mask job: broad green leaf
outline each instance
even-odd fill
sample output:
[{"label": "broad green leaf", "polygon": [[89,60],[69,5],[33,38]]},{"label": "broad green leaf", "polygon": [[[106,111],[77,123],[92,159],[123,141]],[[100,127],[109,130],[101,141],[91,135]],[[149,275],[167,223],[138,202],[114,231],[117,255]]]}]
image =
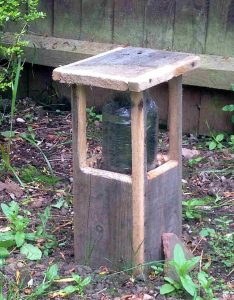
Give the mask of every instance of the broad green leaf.
[{"label": "broad green leaf", "polygon": [[170,284],[174,285],[175,282],[176,281],[171,278],[169,277],[164,277],[164,280],[170,283]]},{"label": "broad green leaf", "polygon": [[47,281],[52,281],[58,278],[59,278],[58,273],[58,265],[56,264],[54,264],[50,266],[46,273],[46,278],[49,280]]},{"label": "broad green leaf", "polygon": [[217,142],[221,142],[224,138],[224,134],[218,134],[215,138],[215,139]]},{"label": "broad green leaf", "polygon": [[13,233],[11,232],[13,231],[9,231],[9,232],[0,233],[0,247],[8,248],[14,245],[15,245],[15,237]]},{"label": "broad green leaf", "polygon": [[208,284],[207,278],[207,274],[205,272],[201,271],[198,273],[198,278],[199,282],[203,288],[206,288]]},{"label": "broad green leaf", "polygon": [[87,285],[91,282],[91,277],[89,276],[85,278],[81,283],[81,284],[83,287]]},{"label": "broad green leaf", "polygon": [[21,248],[20,250],[21,254],[27,255],[25,256],[30,260],[40,260],[42,256],[42,254],[41,250],[37,247],[34,246],[30,244],[25,243]]},{"label": "broad green leaf", "polygon": [[232,105],[227,105],[222,108],[223,111],[232,112],[234,111],[234,104],[230,104]]},{"label": "broad green leaf", "polygon": [[202,237],[206,237],[210,235],[211,235],[211,236],[215,234],[215,230],[211,228],[203,228],[199,233],[200,236]]},{"label": "broad green leaf", "polygon": [[8,257],[10,253],[9,252],[6,248],[2,247],[0,247],[0,259],[2,259]]},{"label": "broad green leaf", "polygon": [[181,267],[185,262],[186,261],[183,249],[181,245],[180,244],[176,244],[175,248],[174,249],[173,256],[174,254],[174,261]]},{"label": "broad green leaf", "polygon": [[41,284],[37,287],[35,291],[32,295],[35,297],[35,296],[39,296],[43,295],[47,288],[48,289],[50,287],[50,283],[43,283]]},{"label": "broad green leaf", "polygon": [[27,233],[26,232],[25,237],[26,240],[35,241],[37,237],[36,234],[37,233]]},{"label": "broad green leaf", "polygon": [[25,233],[23,232],[16,232],[15,237],[15,239],[17,247],[21,247],[24,243],[25,239]]},{"label": "broad green leaf", "polygon": [[232,123],[234,123],[234,115],[232,115],[231,118]]},{"label": "broad green leaf", "polygon": [[11,138],[15,136],[15,131],[4,131],[0,133],[3,137],[7,138]]},{"label": "broad green leaf", "polygon": [[160,289],[160,294],[163,295],[168,294],[174,291],[175,289],[175,287],[170,284],[165,284],[161,286]]},{"label": "broad green leaf", "polygon": [[70,285],[66,287],[60,291],[63,295],[63,292],[66,296],[67,295],[71,294],[77,291],[77,287],[73,285]]},{"label": "broad green leaf", "polygon": [[8,218],[9,219],[10,215],[11,217],[12,212],[10,208],[7,204],[3,203],[2,202],[1,207],[3,212],[7,219]]},{"label": "broad green leaf", "polygon": [[53,207],[59,209],[61,209],[65,202],[64,198],[62,197],[60,198],[59,199],[55,204],[51,205]]},{"label": "broad green leaf", "polygon": [[72,277],[76,282],[76,283],[80,284],[81,283],[81,279],[80,275],[76,274],[75,275],[73,272]]},{"label": "broad green leaf", "polygon": [[200,257],[198,256],[196,257],[195,257],[186,261],[181,268],[182,273],[185,274],[189,272],[195,265],[197,265],[200,260]]},{"label": "broad green leaf", "polygon": [[9,207],[7,204],[3,203],[1,205],[2,210],[5,216],[11,221],[12,216],[14,215],[18,215],[19,210],[19,206],[17,202],[13,201],[11,201],[9,205]]},{"label": "broad green leaf", "polygon": [[217,144],[216,142],[212,141],[209,143],[209,150],[214,150],[216,148]]},{"label": "broad green leaf", "polygon": [[192,280],[192,278],[188,275],[184,275],[186,276],[181,276],[180,279],[183,286],[186,291],[192,296],[194,296],[196,292],[197,287]]}]

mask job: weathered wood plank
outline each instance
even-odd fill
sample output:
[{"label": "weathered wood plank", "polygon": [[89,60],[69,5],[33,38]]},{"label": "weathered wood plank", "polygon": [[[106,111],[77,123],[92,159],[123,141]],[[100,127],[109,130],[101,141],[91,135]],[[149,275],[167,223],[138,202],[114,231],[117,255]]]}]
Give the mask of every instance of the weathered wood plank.
[{"label": "weathered wood plank", "polygon": [[144,1],[140,0],[114,0],[115,4],[114,13],[114,26],[113,41],[114,43],[131,45],[134,46],[143,46],[144,42],[144,9],[145,11],[144,5]]},{"label": "weathered wood plank", "polygon": [[205,47],[206,31],[208,15],[208,6],[206,0],[199,0],[201,1],[193,0],[189,0],[185,1],[177,0],[176,3],[175,21],[174,25],[173,50],[185,51],[196,53],[204,53]]},{"label": "weathered wood plank", "polygon": [[81,17],[82,19],[81,10],[81,0],[72,1],[60,0],[55,0],[54,3],[54,26],[53,30],[55,38],[56,37],[60,37],[76,39],[80,39],[81,31]]},{"label": "weathered wood plank", "polygon": [[75,225],[74,229],[75,239],[75,256],[79,263],[84,263],[98,267],[105,265],[114,267],[132,264],[132,209],[131,184],[117,179],[106,178],[91,172],[82,173],[74,180],[74,197],[74,219]]},{"label": "weathered wood plank", "polygon": [[210,1],[209,15],[209,19],[207,31],[206,53],[211,54],[227,56],[234,56],[234,0],[227,0],[225,1],[215,0]]},{"label": "weathered wood plank", "polygon": [[204,90],[201,95],[200,119],[199,124],[199,134],[211,135],[211,131],[219,132],[223,132],[225,131],[233,133],[234,129],[233,123],[231,121],[231,113],[226,112],[222,111],[222,107],[229,104],[233,104],[234,100],[234,93],[226,91],[220,92],[216,90]]},{"label": "weathered wood plank", "polygon": [[184,133],[191,133],[198,134],[199,123],[200,113],[201,95],[201,91],[199,88],[193,87],[186,87],[188,88],[183,88],[183,102],[182,123],[182,128]]},{"label": "weathered wood plank", "polygon": [[[181,181],[178,175],[178,166],[176,161],[169,161],[157,169],[162,167],[164,171],[156,176],[149,176],[147,183],[145,209],[145,262],[162,260],[162,247],[161,234],[164,232],[173,232],[180,236],[182,229],[182,218],[181,207],[182,207],[180,191]],[[150,171],[148,174],[154,173],[154,171]]]},{"label": "weathered wood plank", "polygon": [[98,56],[55,69],[53,73],[53,79],[62,82],[60,83],[93,85],[94,86],[124,91],[127,90],[139,92],[161,83],[169,80],[175,76],[181,75],[197,67],[199,61],[199,57],[183,53],[155,50],[143,48],[128,47],[116,49]]},{"label": "weathered wood plank", "polygon": [[113,18],[114,1],[110,0],[96,0],[95,2],[88,0],[82,0],[82,11],[81,34],[81,39],[90,41],[107,42],[112,42]]},{"label": "weathered wood plank", "polygon": [[132,108],[131,111],[131,125],[132,147],[132,201],[133,243],[134,265],[144,264],[144,227],[145,217],[144,213],[145,193],[145,184],[147,168],[146,149],[146,142],[145,144],[146,136],[145,120],[146,114],[145,102],[144,99],[142,91],[141,93],[131,93]]},{"label": "weathered wood plank", "polygon": [[[31,41],[25,49],[26,61],[35,64],[56,67],[67,64],[105,52],[117,47],[117,45],[106,43],[98,43],[83,41],[79,41],[71,39],[66,39],[50,37],[45,37],[33,35],[25,35],[25,40]],[[227,57],[211,55],[200,55],[201,61],[200,66],[196,69],[188,73],[183,75],[183,84],[197,86],[213,88],[217,89],[230,90],[234,75],[234,57]],[[4,37],[5,44],[11,44],[13,40],[13,37],[11,33],[6,33]]]},{"label": "weathered wood plank", "polygon": [[144,46],[151,48],[170,50],[172,49],[173,35],[174,14],[175,6],[175,0],[147,0],[145,8],[145,19],[144,42]]},{"label": "weathered wood plank", "polygon": [[53,16],[54,4],[54,0],[47,0],[45,1],[39,1],[38,10],[46,14],[45,18],[41,19],[38,20],[31,23],[28,29],[28,33],[33,34],[40,34],[46,36],[52,36],[53,34]]},{"label": "weathered wood plank", "polygon": [[182,173],[181,167],[182,163],[182,109],[182,76],[179,76],[169,81],[169,101],[168,116],[169,138],[169,159],[178,161],[178,163],[180,170],[179,169],[181,175]]}]

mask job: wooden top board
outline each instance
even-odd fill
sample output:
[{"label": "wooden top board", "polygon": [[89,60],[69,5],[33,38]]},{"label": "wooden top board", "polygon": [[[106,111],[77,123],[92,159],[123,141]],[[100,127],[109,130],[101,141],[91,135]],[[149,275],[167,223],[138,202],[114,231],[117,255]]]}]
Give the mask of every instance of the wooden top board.
[{"label": "wooden top board", "polygon": [[183,74],[197,67],[200,59],[196,56],[183,53],[155,50],[144,48],[128,47],[124,48],[120,47],[103,53],[62,67],[56,68],[53,72],[53,79],[68,84],[79,84],[88,85],[111,89],[124,91],[128,90],[132,91],[139,92]]}]

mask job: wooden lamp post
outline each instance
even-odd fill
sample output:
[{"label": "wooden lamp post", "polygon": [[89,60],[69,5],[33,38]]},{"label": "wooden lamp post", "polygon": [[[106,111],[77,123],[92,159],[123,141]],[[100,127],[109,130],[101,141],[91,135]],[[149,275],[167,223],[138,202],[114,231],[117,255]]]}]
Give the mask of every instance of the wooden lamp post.
[{"label": "wooden lamp post", "polygon": [[[86,263],[92,266],[113,265],[123,262],[136,265],[162,258],[161,241],[161,233],[168,232],[181,233],[182,224],[181,217],[181,190],[182,168],[181,158],[182,138],[182,74],[195,68],[200,60],[197,56],[179,53],[140,48],[129,47],[125,48],[118,48],[104,53],[54,70],[52,79],[72,85],[72,113],[73,135],[74,209],[74,228],[75,256],[79,263]],[[122,91],[130,91],[132,104],[131,113],[132,157],[132,175],[127,175],[88,167],[86,160],[86,86],[93,86]],[[143,97],[143,91],[158,84],[169,81],[169,146],[168,161],[159,167],[147,172],[145,116],[145,101]]]}]

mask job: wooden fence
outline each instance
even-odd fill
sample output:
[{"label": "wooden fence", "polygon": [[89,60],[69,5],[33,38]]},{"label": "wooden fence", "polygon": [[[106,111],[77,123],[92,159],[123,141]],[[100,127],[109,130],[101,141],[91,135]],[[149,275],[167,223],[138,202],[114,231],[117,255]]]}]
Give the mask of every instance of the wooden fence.
[{"label": "wooden fence", "polygon": [[[31,43],[26,50],[26,60],[35,64],[53,67],[93,55],[112,48],[113,44],[130,45],[202,54],[202,67],[184,79],[184,84],[203,87],[198,89],[186,86],[184,96],[185,102],[184,106],[187,123],[185,131],[195,131],[201,133],[207,133],[206,120],[210,123],[210,127],[219,130],[226,130],[231,131],[233,128],[228,114],[221,111],[223,105],[233,103],[234,93],[229,91],[234,80],[234,0],[40,0],[40,9],[48,14],[45,19],[36,22],[29,28],[28,37]],[[29,76],[31,81],[28,85],[29,92],[35,84],[45,86],[45,69],[38,68],[34,79]],[[205,87],[226,90],[226,92],[209,90]],[[160,92],[161,98],[165,97],[163,86]],[[214,111],[218,118],[214,121]],[[52,70],[48,70],[49,77]],[[93,103],[98,105],[97,100]]]},{"label": "wooden fence", "polygon": [[57,37],[108,43],[127,44],[162,49],[175,50],[189,52],[212,54],[224,56],[234,56],[234,0],[42,0],[40,6],[41,10],[47,13],[47,17],[43,22],[39,21],[29,29],[33,33]]}]

